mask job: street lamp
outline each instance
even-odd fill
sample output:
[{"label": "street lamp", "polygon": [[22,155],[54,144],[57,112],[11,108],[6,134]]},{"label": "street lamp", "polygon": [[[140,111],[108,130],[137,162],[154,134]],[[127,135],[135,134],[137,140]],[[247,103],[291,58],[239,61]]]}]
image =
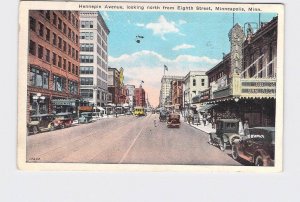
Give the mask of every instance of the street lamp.
[{"label": "street lamp", "polygon": [[33,96],[33,100],[36,104],[37,106],[37,110],[36,115],[39,115],[40,113],[39,105],[40,103],[44,103],[45,97],[46,96],[42,96],[41,93],[37,93],[37,94]]}]

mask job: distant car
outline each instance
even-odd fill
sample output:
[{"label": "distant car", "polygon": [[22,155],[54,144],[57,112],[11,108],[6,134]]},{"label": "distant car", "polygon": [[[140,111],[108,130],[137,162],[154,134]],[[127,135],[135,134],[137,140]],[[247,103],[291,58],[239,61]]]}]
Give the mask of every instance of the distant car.
[{"label": "distant car", "polygon": [[180,125],[180,115],[176,113],[170,113],[167,118],[167,127],[178,127],[179,129]]},{"label": "distant car", "polygon": [[162,122],[167,121],[168,113],[169,112],[163,110],[161,111],[160,112],[159,118],[160,122]]},{"label": "distant car", "polygon": [[235,141],[232,147],[232,155],[233,159],[237,160],[237,159],[241,158],[248,161],[252,163],[256,166],[274,166],[275,139],[275,127],[255,127],[253,128],[245,129],[245,136],[239,140]]},{"label": "distant car", "polygon": [[55,119],[53,120],[54,126],[54,127],[59,128],[63,128],[72,126],[73,121],[73,117],[72,113],[59,113],[55,115]]},{"label": "distant car", "polygon": [[54,119],[54,115],[52,114],[40,114],[38,115],[32,115],[28,124],[27,123],[28,132],[31,133],[36,134],[40,132],[50,130],[54,130],[55,128],[53,121]]},{"label": "distant car", "polygon": [[80,115],[79,119],[78,120],[79,125],[81,123],[88,123],[92,122],[92,117],[93,119],[92,114],[92,112],[82,112]]},{"label": "distant car", "polygon": [[220,149],[223,151],[225,150],[227,146],[231,146],[234,140],[237,139],[241,138],[241,134],[239,134],[239,120],[237,119],[218,119],[216,122],[216,130],[215,134],[214,132],[209,134],[209,143],[211,144],[215,144],[219,145]]}]

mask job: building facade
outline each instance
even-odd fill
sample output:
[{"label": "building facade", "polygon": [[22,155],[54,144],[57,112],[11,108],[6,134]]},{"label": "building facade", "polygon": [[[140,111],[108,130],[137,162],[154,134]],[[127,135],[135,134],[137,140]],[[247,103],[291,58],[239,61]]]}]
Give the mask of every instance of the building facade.
[{"label": "building facade", "polygon": [[120,73],[118,69],[109,67],[108,70],[108,90],[111,95],[111,103],[113,104],[117,104],[119,103],[120,85]]},{"label": "building facade", "polygon": [[82,98],[83,98],[96,106],[104,107],[107,103],[108,84],[107,80],[108,74],[108,57],[107,50],[108,46],[107,41],[109,33],[110,32],[107,26],[99,12],[80,11],[80,80],[81,86],[80,91]]},{"label": "building facade", "polygon": [[126,92],[126,104],[127,102],[131,111],[132,111],[136,104],[135,103],[135,85],[127,84],[126,86],[125,84]]},{"label": "building facade", "polygon": [[160,107],[165,107],[171,105],[172,105],[172,93],[171,82],[174,81],[183,80],[183,77],[181,76],[166,76],[164,75],[161,80],[160,98]]},{"label": "building facade", "polygon": [[208,88],[208,78],[205,71],[191,71],[184,77],[183,92],[183,103],[185,107],[185,108],[195,106],[193,107],[198,107],[200,106],[200,102],[196,102],[196,100],[193,101],[193,98],[201,95],[201,91],[202,91]]},{"label": "building facade", "polygon": [[72,112],[76,111],[75,100],[79,99],[79,90],[80,86],[79,73],[79,13],[70,11],[53,11],[45,10],[35,11],[31,10],[29,13],[29,39],[28,43],[29,47],[28,62],[28,72],[27,111],[28,117],[33,114],[37,114],[67,112]]},{"label": "building facade", "polygon": [[249,24],[245,34],[241,26],[237,24],[229,31],[229,38],[231,45],[231,51],[223,60],[209,71],[207,73],[210,83],[211,94],[209,100],[203,100],[204,103],[215,104],[211,114],[217,118],[239,118],[243,121],[248,121],[250,127],[261,126],[275,126],[276,90],[276,71],[277,65],[276,61],[277,51],[277,16],[272,20],[265,24],[261,24],[259,28],[255,33]]},{"label": "building facade", "polygon": [[141,85],[139,88],[135,88],[134,92],[135,96],[135,105],[141,107],[146,107],[146,104],[145,91],[142,87]]},{"label": "building facade", "polygon": [[177,109],[182,109],[183,105],[183,80],[175,80],[177,81],[172,81],[171,85],[172,97],[171,95],[172,99],[172,106],[173,104],[176,108]]}]

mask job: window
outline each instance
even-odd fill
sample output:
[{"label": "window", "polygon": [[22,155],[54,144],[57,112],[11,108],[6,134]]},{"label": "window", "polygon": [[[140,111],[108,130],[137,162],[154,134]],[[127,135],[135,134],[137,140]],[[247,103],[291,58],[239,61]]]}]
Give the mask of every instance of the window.
[{"label": "window", "polygon": [[58,37],[58,46],[61,50],[62,48],[62,38],[60,37]]},{"label": "window", "polygon": [[71,46],[72,45],[68,44],[68,55],[71,55]]},{"label": "window", "polygon": [[81,32],[80,35],[80,39],[93,40],[93,32]]},{"label": "window", "polygon": [[67,31],[67,27],[65,23],[63,23],[63,32],[65,35]]},{"label": "window", "polygon": [[86,98],[93,98],[93,89],[80,89],[80,93],[81,97]]},{"label": "window", "polygon": [[72,72],[74,75],[75,71],[75,66],[76,65],[72,64]]},{"label": "window", "polygon": [[66,41],[63,41],[63,51],[66,52],[67,46],[67,45]]},{"label": "window", "polygon": [[68,38],[71,38],[71,30],[72,29],[68,28]]},{"label": "window", "polygon": [[78,51],[76,49],[76,52],[75,59],[78,60]]},{"label": "window", "polygon": [[63,69],[66,70],[66,59],[64,57],[63,62]]},{"label": "window", "polygon": [[78,35],[76,33],[75,42],[77,45],[78,43]]},{"label": "window", "polygon": [[43,24],[39,22],[39,34],[42,38],[44,35],[44,25]]},{"label": "window", "polygon": [[60,56],[58,56],[58,67],[60,67],[61,69],[62,65],[62,57]]},{"label": "window", "polygon": [[56,45],[57,43],[57,36],[54,32],[53,34],[53,45]]},{"label": "window", "polygon": [[193,86],[196,86],[196,79],[193,79]]},{"label": "window", "polygon": [[75,74],[78,75],[79,74],[78,70],[78,66],[76,66],[75,70]]},{"label": "window", "polygon": [[71,38],[74,43],[75,39],[75,34],[72,30],[71,35],[72,33]]},{"label": "window", "polygon": [[46,28],[46,40],[49,41],[50,41],[50,29],[48,28]]},{"label": "window", "polygon": [[75,58],[75,50],[72,46],[72,58]]},{"label": "window", "polygon": [[94,45],[91,43],[84,43],[80,44],[80,51],[91,52],[95,51],[94,50]]},{"label": "window", "polygon": [[201,86],[204,86],[205,84],[205,79],[201,79]]},{"label": "window", "polygon": [[43,47],[40,45],[38,45],[38,58],[42,59],[43,57]]},{"label": "window", "polygon": [[71,72],[71,62],[69,60],[68,65],[68,72]]},{"label": "window", "polygon": [[30,17],[30,28],[32,31],[36,31],[36,20],[32,17]]},{"label": "window", "polygon": [[71,13],[72,12],[68,11],[68,20],[71,21]]},{"label": "window", "polygon": [[57,16],[54,12],[53,14],[53,24],[56,25],[57,25]]},{"label": "window", "polygon": [[50,50],[46,49],[46,52],[45,57],[47,62],[50,62]]},{"label": "window", "polygon": [[36,43],[31,40],[30,41],[29,48],[29,52],[30,54],[35,55],[36,53]]},{"label": "window", "polygon": [[83,63],[93,63],[93,55],[80,55],[80,62]]},{"label": "window", "polygon": [[93,28],[93,21],[81,21],[81,28]]},{"label": "window", "polygon": [[72,18],[72,25],[75,25],[75,17],[72,13],[71,20]]},{"label": "window", "polygon": [[58,29],[62,30],[62,22],[61,18],[58,18]]},{"label": "window", "polygon": [[78,94],[78,83],[74,81],[69,80],[69,86],[68,84],[69,88],[69,92],[72,94]]},{"label": "window", "polygon": [[47,10],[45,15],[47,20],[50,20],[50,12],[51,11]]},{"label": "window", "polygon": [[78,28],[78,27],[79,22],[77,18],[76,20],[76,28]]},{"label": "window", "polygon": [[53,89],[54,91],[63,92],[65,88],[65,78],[60,77],[55,75],[53,75]]},{"label": "window", "polygon": [[56,62],[57,64],[56,59],[57,55],[53,52],[52,63],[53,65],[57,65]]},{"label": "window", "polygon": [[80,74],[93,74],[93,66],[81,66],[80,69]]},{"label": "window", "polygon": [[39,87],[43,88],[48,89],[49,79],[49,73],[32,67],[30,70],[30,85],[33,86]]},{"label": "window", "polygon": [[93,85],[93,78],[87,77],[81,77],[80,80],[80,84],[83,85]]}]

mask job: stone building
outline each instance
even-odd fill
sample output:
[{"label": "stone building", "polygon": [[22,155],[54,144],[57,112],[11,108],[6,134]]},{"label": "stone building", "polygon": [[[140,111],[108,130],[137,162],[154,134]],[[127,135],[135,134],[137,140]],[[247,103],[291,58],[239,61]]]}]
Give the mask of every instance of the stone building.
[{"label": "stone building", "polygon": [[81,86],[80,91],[82,98],[83,98],[96,106],[104,107],[107,103],[108,83],[107,85],[108,63],[108,55],[107,51],[108,47],[108,41],[107,43],[109,32],[110,32],[105,22],[99,12],[84,11],[80,11],[80,80]]},{"label": "stone building", "polygon": [[166,76],[164,75],[161,80],[160,98],[160,107],[164,107],[167,106],[172,105],[172,94],[171,83],[172,81],[183,80],[183,77],[181,76]]},{"label": "stone building", "polygon": [[70,11],[30,10],[29,15],[28,62],[28,73],[27,108],[28,119],[30,114],[39,114],[57,112],[72,112],[76,111],[75,100],[79,98],[79,13],[75,11]]}]

